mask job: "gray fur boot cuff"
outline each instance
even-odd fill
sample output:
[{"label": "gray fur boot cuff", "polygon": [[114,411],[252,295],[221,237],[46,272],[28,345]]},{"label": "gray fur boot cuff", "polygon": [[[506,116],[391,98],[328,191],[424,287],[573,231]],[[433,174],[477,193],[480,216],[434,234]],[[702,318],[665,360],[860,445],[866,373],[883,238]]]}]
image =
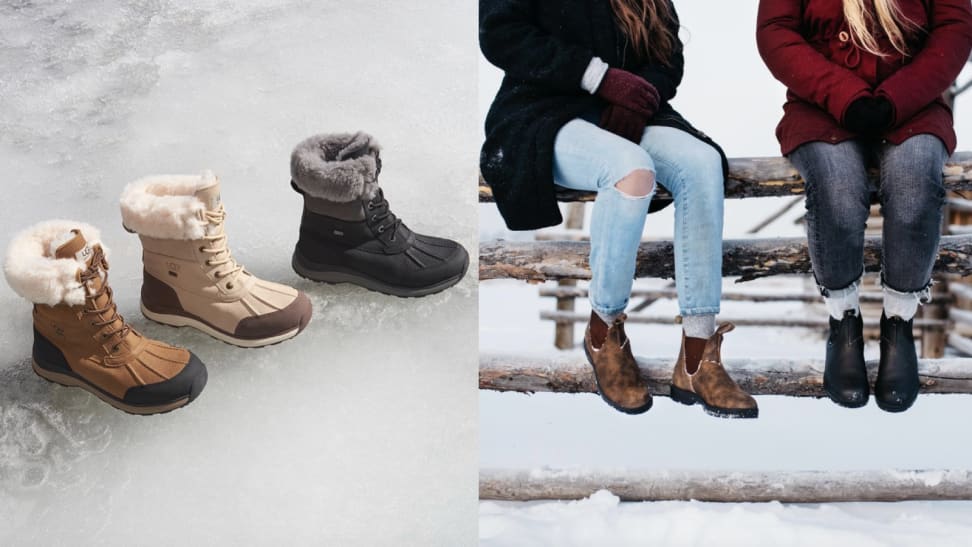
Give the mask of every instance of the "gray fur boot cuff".
[{"label": "gray fur boot cuff", "polygon": [[363,198],[372,199],[378,191],[377,179],[381,168],[378,143],[366,132],[353,133],[319,134],[306,139],[296,146],[291,157],[291,173],[293,186],[300,192],[311,197],[337,202],[348,202]]}]

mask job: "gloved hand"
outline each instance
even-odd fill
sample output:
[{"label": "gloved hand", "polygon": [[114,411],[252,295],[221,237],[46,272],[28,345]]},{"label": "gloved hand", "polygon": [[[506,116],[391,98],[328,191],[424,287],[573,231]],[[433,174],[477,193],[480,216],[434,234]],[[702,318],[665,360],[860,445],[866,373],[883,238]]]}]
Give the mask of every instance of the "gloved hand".
[{"label": "gloved hand", "polygon": [[660,106],[660,96],[656,88],[644,79],[630,72],[614,68],[608,68],[595,94],[614,105],[620,106],[648,117],[649,119],[654,116]]},{"label": "gloved hand", "polygon": [[637,144],[639,144],[649,121],[650,117],[638,112],[633,111],[621,106],[613,104],[609,104],[602,113],[599,124],[601,128],[624,138]]},{"label": "gloved hand", "polygon": [[885,97],[863,97],[852,102],[847,109],[844,116],[844,125],[846,129],[858,134],[871,137],[880,136],[892,127],[894,119],[894,112],[893,105]]}]

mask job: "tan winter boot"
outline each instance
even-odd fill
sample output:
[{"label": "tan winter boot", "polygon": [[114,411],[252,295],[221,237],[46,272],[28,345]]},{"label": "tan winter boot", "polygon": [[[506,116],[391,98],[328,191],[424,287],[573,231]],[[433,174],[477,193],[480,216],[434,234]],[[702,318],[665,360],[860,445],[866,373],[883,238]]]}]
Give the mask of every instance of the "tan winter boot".
[{"label": "tan winter boot", "polygon": [[700,403],[707,414],[718,417],[729,418],[758,418],[758,408],[755,399],[740,388],[727,373],[721,361],[721,346],[724,334],[734,329],[733,323],[723,323],[706,342],[700,361],[691,372],[686,361],[686,339],[683,331],[680,354],[674,369],[671,390],[672,399],[683,404],[690,405]]},{"label": "tan winter boot", "polygon": [[36,373],[49,381],[86,390],[114,407],[133,414],[152,414],[166,412],[186,405],[197,397],[207,382],[207,371],[202,362],[189,351],[146,338],[130,327],[118,313],[107,278],[108,265],[98,230],[84,223],[56,220],[39,224],[18,234],[9,247],[4,267],[7,282],[17,293],[34,303],[33,318],[34,331],[33,368]]},{"label": "tan winter boot", "polygon": [[174,326],[191,326],[225,342],[243,347],[258,347],[277,343],[295,336],[305,328],[312,316],[312,305],[307,296],[291,287],[262,280],[251,274],[234,260],[228,247],[224,227],[225,211],[221,203],[219,181],[211,172],[196,176],[157,176],[145,178],[128,185],[121,196],[122,221],[126,229],[139,235],[143,249],[144,276],[141,296],[143,315],[155,321]]}]

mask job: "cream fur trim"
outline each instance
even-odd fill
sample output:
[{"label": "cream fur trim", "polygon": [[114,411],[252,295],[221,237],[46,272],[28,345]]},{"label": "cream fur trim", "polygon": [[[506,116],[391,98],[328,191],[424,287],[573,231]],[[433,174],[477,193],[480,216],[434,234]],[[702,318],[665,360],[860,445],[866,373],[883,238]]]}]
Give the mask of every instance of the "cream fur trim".
[{"label": "cream fur trim", "polygon": [[8,246],[4,264],[4,273],[9,286],[21,296],[36,304],[56,305],[65,304],[73,306],[83,304],[85,300],[85,290],[77,278],[77,270],[87,268],[86,264],[73,258],[56,259],[50,254],[49,247],[51,242],[65,233],[75,229],[80,230],[88,245],[100,244],[107,255],[108,249],[100,242],[100,231],[91,225],[75,221],[58,219],[39,223],[18,233]]},{"label": "cream fur trim", "polygon": [[217,177],[208,170],[199,175],[159,175],[146,177],[128,184],[122,193],[120,200],[123,223],[126,229],[152,238],[185,240],[200,239],[205,235],[207,222],[202,214],[206,209],[205,204],[194,196],[194,192],[218,182]]}]

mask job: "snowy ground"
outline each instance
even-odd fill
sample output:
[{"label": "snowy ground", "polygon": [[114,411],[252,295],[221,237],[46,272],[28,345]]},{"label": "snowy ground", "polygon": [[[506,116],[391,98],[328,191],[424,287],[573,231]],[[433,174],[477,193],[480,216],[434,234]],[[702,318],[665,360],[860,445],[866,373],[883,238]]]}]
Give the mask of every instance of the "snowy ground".
[{"label": "snowy ground", "polygon": [[[289,150],[301,139],[316,132],[366,130],[384,144],[382,179],[393,208],[412,228],[459,239],[474,254],[476,249],[474,180],[478,129],[475,120],[475,4],[441,0],[420,3],[253,0],[239,2],[171,0],[89,1],[28,0],[0,3],[0,171],[5,175],[0,228],[3,247],[14,231],[46,218],[73,218],[99,225],[111,250],[111,282],[123,315],[144,333],[191,348],[209,365],[209,386],[190,407],[156,418],[123,415],[84,393],[49,385],[30,372],[30,307],[1,282],[0,363],[0,545],[110,544],[228,544],[471,545],[476,534],[476,282],[474,273],[448,292],[422,299],[398,299],[346,286],[317,285],[298,279],[288,265],[300,217],[300,200],[289,187]],[[141,272],[138,240],[121,229],[117,198],[124,184],[147,173],[197,173],[206,167],[221,175],[230,244],[237,258],[254,273],[307,290],[315,305],[315,319],[298,338],[269,348],[243,351],[198,333],[150,324],[137,313]]]},{"label": "snowy ground", "polygon": [[[660,396],[649,413],[630,417],[612,410],[594,395],[480,393],[480,466],[486,468],[825,470],[969,468],[972,434],[962,424],[972,408],[972,396],[922,396],[911,411],[897,416],[881,412],[873,403],[861,410],[842,409],[825,400],[759,397],[760,419],[753,421],[723,421],[704,415],[698,407],[684,407]],[[723,504],[693,502],[621,503],[607,491],[578,502],[480,503],[480,544],[503,546],[579,545],[856,545],[969,545],[972,504],[963,502],[823,504],[819,505]],[[686,117],[720,142],[731,156],[774,156],[780,153],[772,132],[781,112],[783,89],[772,79],[759,59],[752,36],[757,1],[723,2],[683,0],[677,4],[685,31],[687,72],[675,104]],[[553,351],[553,323],[538,321],[539,309],[554,309],[553,299],[537,297],[537,287],[514,281],[488,281],[480,287],[480,349],[508,353],[548,353]],[[726,337],[724,354],[760,357],[823,356],[822,333],[803,330],[738,328]],[[675,358],[680,335],[677,325],[630,325],[627,329],[637,355]],[[786,202],[780,199],[728,200],[726,210],[726,238],[738,238]],[[492,205],[480,207],[480,239],[530,239],[533,234],[508,232]],[[725,315],[806,313],[801,304],[751,304],[727,302],[722,306]],[[972,93],[958,99],[956,123],[961,150],[972,149]],[[499,85],[499,72],[481,58],[479,100],[481,116]],[[727,279],[725,289],[799,290],[805,287],[803,280],[778,278],[736,287]],[[763,235],[803,236],[801,227],[793,223],[803,211],[800,205],[768,228]],[[648,218],[646,237],[671,238],[672,208]],[[649,309],[655,314],[677,314],[675,302],[659,302]],[[878,357],[875,343],[866,349],[867,358]],[[726,27],[738,34],[738,40],[725,40]],[[659,286],[658,280],[638,282],[644,287]],[[577,310],[587,314],[589,307],[581,301]]]}]

